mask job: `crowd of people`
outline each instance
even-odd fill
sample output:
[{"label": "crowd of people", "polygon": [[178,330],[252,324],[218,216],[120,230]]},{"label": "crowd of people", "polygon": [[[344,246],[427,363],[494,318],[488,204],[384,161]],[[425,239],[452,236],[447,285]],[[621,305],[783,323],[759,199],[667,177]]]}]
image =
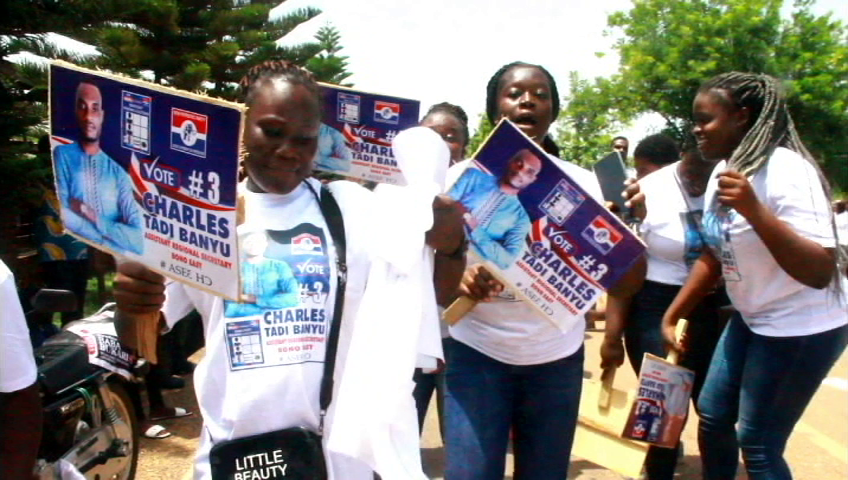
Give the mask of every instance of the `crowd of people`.
[{"label": "crowd of people", "polygon": [[[708,79],[694,95],[692,140],[682,144],[661,134],[643,138],[632,152],[637,175],[625,193],[647,251],[609,294],[601,354],[603,368],[617,368],[627,359],[637,373],[645,353],[664,356],[669,348],[681,352],[681,364],[696,373],[693,395],[704,479],[734,479],[740,450],[751,479],[791,479],[783,454],[787,439],[822,380],[848,344],[848,313],[844,251],[840,251],[829,185],[797,134],[777,81],[765,75],[733,72]],[[343,455],[325,448],[333,426],[336,387],[344,379],[350,335],[377,257],[370,237],[378,228],[372,192],[350,181],[321,182],[311,176],[322,126],[320,89],[310,72],[287,62],[269,62],[251,70],[242,82],[247,113],[244,132],[245,216],[238,235],[262,233],[294,266],[305,254],[326,273],[309,277],[309,300],[293,299],[295,306],[260,303],[262,282],[246,307],[167,279],[134,261],[119,264],[114,293],[122,320],[119,331],[131,347],[133,320],[153,313],[166,331],[195,309],[202,319],[207,351],[194,376],[204,427],[193,474],[196,479],[222,479],[220,467],[250,440],[261,445],[301,427],[310,445],[291,455],[317,455],[321,465],[305,462],[309,478],[372,479],[381,462]],[[542,317],[495,278],[467,248],[465,209],[452,199],[438,195],[433,204],[433,226],[423,240],[432,253],[434,297],[425,300],[446,307],[462,295],[480,301],[458,324],[442,327],[444,358],[436,368],[410,370],[419,430],[435,389],[446,456],[445,477],[450,480],[503,479],[508,446],[515,456],[513,478],[523,480],[565,479],[568,473],[583,380],[585,321],[564,332]],[[486,85],[486,115],[492,123],[506,117],[546,152],[551,160],[601,205],[605,202],[595,174],[561,158],[549,130],[561,107],[556,81],[544,67],[515,61],[498,69]],[[239,311],[257,314],[299,308],[307,318],[322,318],[327,331],[309,340],[310,356],[243,355],[240,338],[230,333],[247,325]],[[467,166],[468,118],[460,107],[443,103],[432,106],[420,123],[442,136],[449,154],[448,187]],[[35,381],[31,372],[10,371],[6,358],[31,353],[6,348],[21,335],[3,313],[0,383],[3,392],[27,391]],[[679,448],[650,447],[645,464],[646,479],[673,479]],[[292,250],[292,238],[308,233],[326,248],[306,253]],[[689,319],[690,327],[682,341],[674,337],[674,327],[681,318]],[[612,144],[626,158],[630,144],[620,136]],[[509,178],[492,188],[520,190]],[[535,163],[518,158],[518,169],[532,168]],[[6,292],[10,276],[3,273],[0,282]],[[5,408],[13,393],[2,393]]]}]

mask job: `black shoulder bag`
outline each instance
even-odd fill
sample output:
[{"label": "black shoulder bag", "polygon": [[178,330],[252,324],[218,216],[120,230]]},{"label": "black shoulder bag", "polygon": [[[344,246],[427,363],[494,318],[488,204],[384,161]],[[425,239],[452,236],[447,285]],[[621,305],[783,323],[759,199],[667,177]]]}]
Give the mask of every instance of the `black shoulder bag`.
[{"label": "black shoulder bag", "polygon": [[335,304],[327,347],[320,392],[320,419],[317,432],[305,427],[294,427],[213,444],[210,453],[210,462],[213,480],[233,480],[259,478],[284,478],[288,480],[326,480],[328,477],[322,443],[325,416],[332,399],[333,389],[333,380],[343,307],[347,275],[346,258],[346,245],[343,219],[338,204],[326,186],[322,186],[320,198],[310,183],[305,182],[317,200],[336,249],[337,277]]}]

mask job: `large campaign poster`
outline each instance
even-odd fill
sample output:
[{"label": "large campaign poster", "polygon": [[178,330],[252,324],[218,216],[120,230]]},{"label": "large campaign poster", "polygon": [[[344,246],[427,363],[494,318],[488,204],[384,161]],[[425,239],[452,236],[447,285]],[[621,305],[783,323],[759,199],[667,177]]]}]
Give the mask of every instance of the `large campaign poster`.
[{"label": "large campaign poster", "polygon": [[686,421],[695,375],[692,371],[650,354],[645,354],[640,371],[638,389],[622,435],[622,437],[647,442],[662,447],[673,448],[677,445]]},{"label": "large campaign poster", "polygon": [[136,260],[165,275],[227,298],[238,298],[239,276],[236,230],[236,193],[240,138],[243,125],[243,106],[135,80],[80,68],[64,62],[55,62],[50,69],[50,124],[54,171],[62,221],[67,231],[92,246],[122,258]]},{"label": "large campaign poster", "polygon": [[602,293],[617,283],[644,251],[644,244],[615,216],[593,198],[548,157],[544,151],[509,121],[502,120],[449,191],[449,195],[463,205],[471,253],[483,261],[493,273],[509,286],[512,294],[527,302],[563,330],[569,330],[595,304]]},{"label": "large campaign poster", "polygon": [[420,106],[418,101],[384,95],[368,93],[328,84],[320,84],[323,91],[323,120],[319,134],[319,145],[314,169],[362,180],[397,185],[406,185],[406,181],[396,161],[391,146],[395,135],[402,130],[417,125]]}]

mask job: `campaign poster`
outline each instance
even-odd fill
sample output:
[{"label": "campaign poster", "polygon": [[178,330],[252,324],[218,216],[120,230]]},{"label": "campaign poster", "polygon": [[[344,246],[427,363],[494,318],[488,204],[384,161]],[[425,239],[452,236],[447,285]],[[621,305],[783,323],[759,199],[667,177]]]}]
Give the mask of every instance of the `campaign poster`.
[{"label": "campaign poster", "polygon": [[603,292],[616,284],[644,251],[644,244],[615,216],[593,198],[548,157],[544,151],[509,121],[503,120],[496,127],[465,170],[447,193],[462,204],[470,252],[489,266],[493,273],[508,285],[510,293],[525,301],[563,330],[569,330],[597,301]]},{"label": "campaign poster", "polygon": [[317,170],[362,180],[404,186],[406,182],[394,156],[391,146],[395,135],[402,130],[417,125],[420,106],[419,101],[358,91],[333,85],[321,84],[323,92],[323,120],[319,133],[319,144],[315,164]]},{"label": "campaign poster", "polygon": [[650,354],[645,354],[640,371],[637,392],[622,435],[625,438],[647,442],[661,447],[674,448],[678,442],[686,421],[695,375],[693,371],[671,363],[663,359]]},{"label": "campaign poster", "polygon": [[242,260],[241,264],[243,288],[241,302],[224,301],[224,314],[226,342],[232,371],[324,361],[326,346],[331,320],[327,313],[334,311],[328,303],[332,280],[329,247],[330,241],[322,228],[310,223],[302,223],[289,230],[263,230],[255,227],[241,230]]},{"label": "campaign poster", "polygon": [[99,312],[95,317],[82,321],[73,322],[67,326],[67,330],[81,337],[85,343],[89,357],[89,363],[121,375],[128,380],[133,380],[133,373],[137,359],[136,355],[126,348],[119,342],[113,320],[114,312],[110,311]]},{"label": "campaign poster", "polygon": [[143,82],[80,68],[64,62],[55,62],[50,69],[50,121],[52,157],[61,218],[66,231],[90,245],[121,258],[139,261],[164,275],[227,298],[238,298],[239,276],[236,230],[236,193],[240,138],[243,125],[244,106]]}]

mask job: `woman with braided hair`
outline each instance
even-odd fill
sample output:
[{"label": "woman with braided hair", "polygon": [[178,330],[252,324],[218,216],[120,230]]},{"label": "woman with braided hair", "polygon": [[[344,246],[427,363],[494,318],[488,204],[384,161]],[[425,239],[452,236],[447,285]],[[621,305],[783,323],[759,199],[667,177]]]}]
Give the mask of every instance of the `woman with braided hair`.
[{"label": "woman with braided hair", "polygon": [[693,104],[694,134],[704,158],[719,160],[706,192],[703,226],[708,247],[691,269],[691,274],[663,318],[663,334],[672,348],[681,349],[672,334],[678,319],[686,317],[697,302],[722,278],[736,312],[726,326],[715,352],[698,403],[700,413],[699,440],[705,479],[734,479],[740,450],[750,479],[791,479],[791,472],[782,456],[788,437],[822,380],[848,344],[848,307],[845,300],[845,277],[840,274],[836,238],[827,182],[799,138],[776,80],[768,76],[733,72],[714,77],[700,88]]},{"label": "woman with braided hair", "polygon": [[[355,368],[347,363],[351,338],[376,253],[373,240],[380,226],[374,212],[379,210],[371,192],[353,182],[338,181],[323,185],[311,176],[321,120],[321,92],[311,73],[289,62],[269,62],[251,69],[242,82],[247,110],[243,137],[247,178],[241,186],[245,217],[238,227],[239,238],[260,235],[263,240],[258,261],[241,267],[258,273],[248,277],[264,283],[253,289],[296,291],[297,295],[286,294],[286,302],[260,301],[259,295],[243,295],[239,304],[179,283],[169,281],[138,263],[121,263],[115,285],[115,296],[121,317],[134,313],[160,313],[161,322],[171,325],[194,307],[203,317],[207,353],[195,370],[195,382],[204,427],[194,471],[194,479],[265,478],[372,480],[373,474],[366,461],[323,449],[333,428],[337,402],[333,388]],[[460,212],[445,208],[434,211],[434,227],[427,235],[429,245],[437,251],[455,252],[463,243]],[[417,451],[405,452],[408,457],[417,457]],[[413,422],[405,430],[417,431]],[[263,273],[263,266],[275,270]],[[409,383],[406,374],[399,380]]]}]

